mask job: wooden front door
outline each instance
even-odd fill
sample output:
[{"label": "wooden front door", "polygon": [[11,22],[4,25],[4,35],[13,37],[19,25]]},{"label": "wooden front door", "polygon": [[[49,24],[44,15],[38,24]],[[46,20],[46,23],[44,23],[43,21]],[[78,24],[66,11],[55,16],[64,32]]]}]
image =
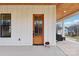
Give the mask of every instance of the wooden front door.
[{"label": "wooden front door", "polygon": [[33,45],[44,45],[44,14],[33,14]]}]

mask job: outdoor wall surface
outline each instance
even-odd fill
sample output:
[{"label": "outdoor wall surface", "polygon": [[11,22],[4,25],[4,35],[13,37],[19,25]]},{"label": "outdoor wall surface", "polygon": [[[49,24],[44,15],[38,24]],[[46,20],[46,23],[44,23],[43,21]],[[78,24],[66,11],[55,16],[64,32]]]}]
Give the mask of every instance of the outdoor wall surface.
[{"label": "outdoor wall surface", "polygon": [[[0,45],[32,45],[33,43],[33,14],[44,14],[44,42],[49,41],[50,43],[50,45],[55,45],[56,43],[56,6],[54,5],[1,5],[0,8],[0,13],[11,13],[11,38],[0,38]],[[20,37],[21,40],[20,41],[18,40]]]}]

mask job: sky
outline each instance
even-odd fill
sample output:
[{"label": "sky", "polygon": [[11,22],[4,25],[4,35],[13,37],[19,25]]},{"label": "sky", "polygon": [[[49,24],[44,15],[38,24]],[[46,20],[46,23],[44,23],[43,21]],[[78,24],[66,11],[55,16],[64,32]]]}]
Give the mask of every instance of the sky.
[{"label": "sky", "polygon": [[73,24],[79,23],[79,14],[76,15],[71,17],[70,17],[66,19],[65,20],[64,22],[65,26],[69,26]]}]

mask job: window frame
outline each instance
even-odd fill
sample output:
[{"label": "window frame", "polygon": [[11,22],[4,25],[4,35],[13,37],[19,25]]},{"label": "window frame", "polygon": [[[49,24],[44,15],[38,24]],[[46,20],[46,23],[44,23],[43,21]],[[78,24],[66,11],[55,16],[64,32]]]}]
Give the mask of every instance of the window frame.
[{"label": "window frame", "polygon": [[[0,25],[1,26],[1,30],[0,28],[1,32],[0,35],[1,33],[0,38],[11,38],[11,13],[0,13],[0,15],[5,15],[5,14],[10,15],[9,19],[10,17],[9,21],[10,19],[10,24],[8,25],[3,25],[3,23],[5,19],[4,20],[3,16],[0,16],[3,18],[1,19],[0,20],[2,20],[2,25]],[[2,28],[3,29],[2,27],[4,26],[8,26],[10,30],[10,35],[9,36],[1,34],[3,33],[3,32]],[[9,34],[9,29],[8,32]],[[7,18],[6,20],[8,20]],[[6,17],[7,16],[5,16],[5,17]]]}]

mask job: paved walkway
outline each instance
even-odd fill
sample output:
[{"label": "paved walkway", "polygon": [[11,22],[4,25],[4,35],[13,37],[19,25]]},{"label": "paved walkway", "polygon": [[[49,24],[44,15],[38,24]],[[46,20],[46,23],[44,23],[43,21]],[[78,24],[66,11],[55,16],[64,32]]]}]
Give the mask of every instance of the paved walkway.
[{"label": "paved walkway", "polygon": [[65,41],[61,41],[57,42],[57,46],[61,49],[62,49],[65,54],[71,56],[79,56],[79,42],[77,42],[69,40],[70,39],[72,38],[67,38],[67,40]]},{"label": "paved walkway", "polygon": [[42,46],[0,46],[0,56],[65,56],[65,55],[60,48],[53,46],[49,48]]}]

